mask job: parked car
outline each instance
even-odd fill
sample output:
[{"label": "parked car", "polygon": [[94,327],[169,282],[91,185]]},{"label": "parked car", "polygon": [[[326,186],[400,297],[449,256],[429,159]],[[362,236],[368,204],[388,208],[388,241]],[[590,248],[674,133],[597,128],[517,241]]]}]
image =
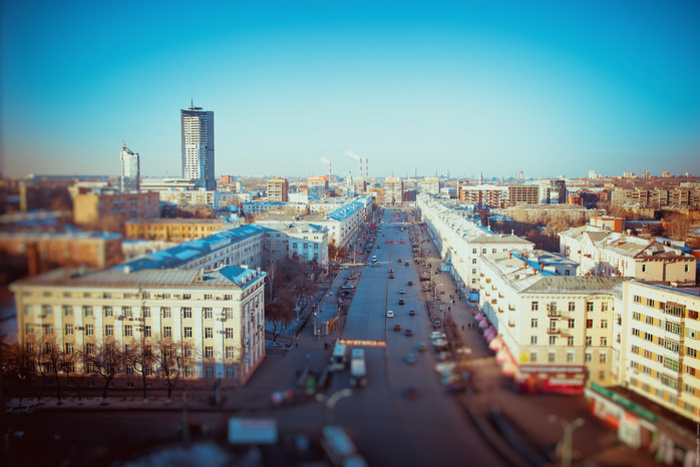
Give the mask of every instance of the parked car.
[{"label": "parked car", "polygon": [[25,414],[32,413],[36,410],[34,405],[17,405],[7,410],[7,413],[14,414]]},{"label": "parked car", "polygon": [[394,312],[392,310],[388,310],[386,314],[386,317],[389,318],[394,318]]},{"label": "parked car", "polygon": [[440,339],[446,339],[446,335],[442,332],[438,331],[433,331],[429,336],[431,340]]},{"label": "parked car", "polygon": [[434,349],[434,350],[438,351],[438,352],[446,350],[448,348],[448,344],[447,340],[443,339],[435,339],[432,344]]},{"label": "parked car", "polygon": [[439,320],[435,320],[433,323],[433,327],[437,329],[441,327],[441,324]]},{"label": "parked car", "polygon": [[[439,351],[437,357],[438,361],[443,362],[447,361],[450,357],[449,352],[442,350],[443,351]],[[440,349],[435,349],[438,350]]]},{"label": "parked car", "polygon": [[340,265],[339,270],[345,270],[349,269],[348,266],[341,266]]},{"label": "parked car", "polygon": [[389,274],[393,274],[394,273],[393,268],[390,268],[389,272],[388,270]]},{"label": "parked car", "polygon": [[346,290],[354,289],[356,287],[353,285],[343,285],[341,288],[341,289]]},{"label": "parked car", "polygon": [[413,336],[413,331],[410,329],[406,329],[404,332],[405,336],[409,336],[407,337]]}]

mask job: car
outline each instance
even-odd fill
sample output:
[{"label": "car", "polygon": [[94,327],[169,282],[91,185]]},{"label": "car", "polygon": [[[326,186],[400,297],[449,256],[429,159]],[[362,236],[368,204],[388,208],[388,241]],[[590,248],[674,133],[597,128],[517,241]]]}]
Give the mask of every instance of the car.
[{"label": "car", "polygon": [[457,365],[453,362],[441,362],[436,364],[435,365],[435,369],[440,375],[444,375],[452,373],[455,369]]},{"label": "car", "polygon": [[394,324],[393,329],[396,332],[400,332],[401,330],[401,325],[399,324]]},{"label": "car", "polygon": [[405,336],[413,336],[413,331],[410,329],[406,329],[404,332]]},{"label": "car", "polygon": [[341,270],[345,270],[349,269],[348,266],[341,266],[337,269]]},{"label": "car", "polygon": [[437,329],[441,327],[441,324],[439,320],[435,320],[433,323],[433,327]]},{"label": "car", "polygon": [[399,290],[399,294],[405,294],[405,289],[402,288]]},{"label": "car", "polygon": [[407,262],[404,262],[404,264],[407,268],[409,265],[409,261],[405,261]]},{"label": "car", "polygon": [[428,350],[428,349],[424,342],[420,342],[417,347],[418,351],[420,352],[424,352]]},{"label": "car", "polygon": [[394,279],[394,275],[392,274],[390,274],[389,277],[389,279]]},{"label": "car", "polygon": [[410,364],[414,364],[416,361],[415,355],[412,353],[408,353],[405,359],[406,363]]},{"label": "car", "polygon": [[408,281],[407,285],[409,286],[413,286],[413,282],[412,281]]},{"label": "car", "polygon": [[388,270],[389,274],[393,274],[394,273],[393,268],[390,268],[389,272]]},{"label": "car", "polygon": [[397,260],[398,263],[402,263],[402,260],[400,259]]},{"label": "car", "polygon": [[399,305],[404,305],[404,303],[405,303],[403,299],[399,299],[398,302]]},{"label": "car", "polygon": [[438,331],[433,331],[429,336],[431,340],[440,339],[446,339],[446,335],[442,332]]},{"label": "car", "polygon": [[415,316],[415,311],[412,309],[410,309],[409,312],[409,316]]},{"label": "car", "polygon": [[377,249],[380,250],[381,248],[381,246],[379,245],[377,245]]},{"label": "car", "polygon": [[386,314],[386,317],[389,318],[394,318],[394,312],[392,310],[388,310]]},{"label": "car", "polygon": [[439,351],[443,351],[447,349],[448,347],[448,342],[444,339],[435,339],[432,343],[433,349],[439,352]]},{"label": "car", "polygon": [[355,288],[354,285],[343,285],[341,288],[341,289],[346,290],[350,290]]},{"label": "car", "polygon": [[36,410],[34,405],[17,405],[7,410],[7,413],[12,414],[25,414],[32,413]]}]

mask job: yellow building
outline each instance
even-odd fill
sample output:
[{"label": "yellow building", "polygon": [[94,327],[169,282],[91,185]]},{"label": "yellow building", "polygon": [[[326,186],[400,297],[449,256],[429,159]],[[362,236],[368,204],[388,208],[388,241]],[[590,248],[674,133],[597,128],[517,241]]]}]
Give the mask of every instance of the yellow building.
[{"label": "yellow building", "polygon": [[195,219],[178,218],[174,219],[132,220],[127,222],[125,226],[126,230],[125,235],[127,239],[143,239],[173,242],[182,242],[194,240],[209,236],[228,225],[224,221],[217,219]]}]

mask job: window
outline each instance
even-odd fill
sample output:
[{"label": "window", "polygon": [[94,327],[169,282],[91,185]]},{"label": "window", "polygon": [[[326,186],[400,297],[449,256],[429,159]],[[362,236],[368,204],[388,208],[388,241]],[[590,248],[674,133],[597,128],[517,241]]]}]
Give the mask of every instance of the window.
[{"label": "window", "polygon": [[43,305],[42,308],[42,313],[44,316],[48,316],[52,315],[52,307],[49,305]]},{"label": "window", "polygon": [[587,302],[586,305],[586,311],[589,312],[594,311],[594,303],[592,302]]},{"label": "window", "polygon": [[[85,366],[85,370],[87,374],[93,374],[94,372],[94,363],[92,362],[87,362]],[[87,383],[87,387],[94,387],[94,382],[92,381],[88,381]]]},{"label": "window", "polygon": [[114,334],[114,329],[113,325],[109,324],[110,325],[105,325],[105,336],[113,336]]},{"label": "window", "polygon": [[608,320],[604,319],[602,320],[601,321],[601,328],[605,329],[608,328]]},{"label": "window", "polygon": [[212,338],[213,336],[213,328],[209,327],[206,327],[205,330],[205,338]]},{"label": "window", "polygon": [[151,316],[151,312],[150,307],[143,307],[142,309],[143,313],[143,317],[146,318],[150,318]]},{"label": "window", "polygon": [[232,379],[235,378],[235,368],[230,366],[226,368],[226,376],[228,379]]},{"label": "window", "polygon": [[536,345],[537,343],[537,336],[531,336],[531,345]]},{"label": "window", "polygon": [[144,335],[144,337],[151,337],[151,326],[144,326],[144,331],[143,329]]},{"label": "window", "polygon": [[225,294],[224,296],[224,300],[232,300],[233,298],[234,297],[230,294]]},{"label": "window", "polygon": [[161,309],[163,319],[164,318],[171,318],[171,311],[170,307],[162,307]]},{"label": "window", "polygon": [[557,337],[555,336],[550,336],[549,339],[549,345],[556,345],[557,341]]},{"label": "window", "polygon": [[568,304],[568,311],[575,311],[575,302],[571,301]]},{"label": "window", "polygon": [[606,363],[607,361],[607,354],[602,352],[599,355],[599,359],[600,363]]},{"label": "window", "polygon": [[72,343],[64,343],[65,353],[69,355],[74,353],[74,344]]},{"label": "window", "polygon": [[538,326],[538,322],[537,318],[532,318],[531,321],[531,327],[533,328],[537,328]]},{"label": "window", "polygon": [[[132,366],[133,365],[127,364],[125,368],[127,376],[128,375],[132,375],[134,374],[134,370]],[[132,386],[133,388],[133,383],[127,383],[127,387],[129,387],[128,384],[132,384],[131,388]]]},{"label": "window", "polygon": [[665,326],[665,330],[672,333],[677,335],[681,335],[682,331],[682,327],[680,324],[672,323],[668,321],[666,321]]},{"label": "window", "polygon": [[603,302],[602,304],[601,302],[601,311],[605,312],[609,310],[608,309],[609,304],[607,302]]},{"label": "window", "polygon": [[550,302],[549,307],[549,311],[554,312],[558,311],[557,310],[557,302]]},{"label": "window", "polygon": [[33,325],[31,324],[25,324],[25,333],[28,334],[33,334]]},{"label": "window", "polygon": [[644,264],[642,266],[642,272],[647,272],[647,266],[648,265]]},{"label": "window", "polygon": [[103,307],[104,316],[107,317],[112,317],[113,315],[113,308],[110,306],[107,306]]},{"label": "window", "polygon": [[183,318],[192,318],[192,311],[191,307],[186,307],[182,309],[183,313]]},{"label": "window", "polygon": [[205,358],[213,358],[213,347],[211,346],[206,346],[205,349]]},{"label": "window", "polygon": [[548,362],[550,363],[554,363],[556,360],[556,352],[549,352],[548,355]]},{"label": "window", "polygon": [[66,324],[64,327],[64,334],[67,335],[72,335],[73,333],[73,325],[71,324]]},{"label": "window", "polygon": [[90,336],[94,335],[94,328],[92,324],[86,324],[85,327],[85,335]]},{"label": "window", "polygon": [[641,313],[637,312],[633,312],[632,317],[632,319],[637,321],[641,321]]},{"label": "window", "polygon": [[601,337],[600,340],[600,345],[603,346],[607,346],[607,337]]},{"label": "window", "polygon": [[593,328],[593,320],[591,319],[587,319],[586,322],[586,328],[591,329],[589,328]]},{"label": "window", "polygon": [[95,344],[91,343],[87,343],[85,346],[85,353],[88,355],[93,355],[95,351]]},{"label": "window", "polygon": [[586,336],[586,341],[585,339],[586,344],[584,345],[588,346],[592,345],[592,336]]},{"label": "window", "polygon": [[475,248],[473,248],[473,254],[477,254],[477,249]]},{"label": "window", "polygon": [[533,301],[531,304],[531,311],[538,311],[538,303],[537,301]]},{"label": "window", "polygon": [[225,354],[227,359],[233,359],[234,357],[234,348],[231,346],[227,346],[225,349]]},{"label": "window", "polygon": [[187,338],[191,338],[192,336],[192,327],[185,327],[184,330],[184,337]]},{"label": "window", "polygon": [[187,358],[192,358],[192,348],[190,347],[185,347],[184,352],[184,357]]},{"label": "window", "polygon": [[697,350],[693,348],[689,347],[687,347],[685,348],[686,352],[686,356],[687,355],[693,358],[697,358]]},{"label": "window", "polygon": [[169,326],[165,326],[163,329],[163,334],[165,338],[171,338],[172,336],[172,328]]},{"label": "window", "polygon": [[30,305],[25,305],[24,312],[25,315],[31,315],[32,313],[32,306]]},{"label": "window", "polygon": [[214,374],[213,367],[211,366],[206,366],[205,369],[205,374],[207,378],[213,378]]},{"label": "window", "polygon": [[207,308],[203,308],[203,311],[205,319],[211,319],[213,314],[212,312],[212,308],[206,307]]},{"label": "window", "polygon": [[477,264],[477,259],[475,258],[473,259],[472,260],[472,264]]},{"label": "window", "polygon": [[126,344],[124,346],[124,352],[127,356],[128,355],[131,353],[132,349],[132,345]]},{"label": "window", "polygon": [[124,330],[124,335],[128,337],[134,336],[133,335],[133,326],[131,325],[125,325]]},{"label": "window", "polygon": [[571,363],[574,362],[575,356],[574,357],[574,352],[567,352],[567,363]]},{"label": "window", "polygon": [[537,362],[537,352],[531,352],[530,355],[530,362]]},{"label": "window", "polygon": [[65,305],[62,307],[64,316],[73,316],[73,310],[72,306],[68,305]]},{"label": "window", "polygon": [[653,316],[651,316],[647,315],[646,317],[645,315],[645,323],[650,325],[654,325],[654,320]]},{"label": "window", "polygon": [[568,327],[569,329],[573,329],[575,326],[575,319],[568,319],[567,324],[568,322]]},{"label": "window", "polygon": [[572,336],[568,336],[567,339],[567,345],[570,346],[574,346],[574,337]]},{"label": "window", "polygon": [[132,308],[129,306],[124,306],[126,307],[122,307],[122,312],[125,317],[130,318],[132,317]]},{"label": "window", "polygon": [[590,352],[586,352],[585,355],[585,362],[589,363],[592,362],[592,353]]},{"label": "window", "polygon": [[230,308],[224,308],[222,311],[222,313],[226,319],[233,319],[233,310]]},{"label": "window", "polygon": [[182,298],[185,299],[191,299],[191,294],[186,293],[188,294],[183,294]]},{"label": "window", "polygon": [[233,328],[225,328],[225,338],[228,339],[232,339],[233,337]]}]

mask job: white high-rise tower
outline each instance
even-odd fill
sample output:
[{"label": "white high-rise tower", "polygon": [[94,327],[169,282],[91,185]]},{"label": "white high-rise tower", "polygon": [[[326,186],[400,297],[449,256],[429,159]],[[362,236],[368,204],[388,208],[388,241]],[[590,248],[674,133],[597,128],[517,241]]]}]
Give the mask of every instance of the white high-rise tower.
[{"label": "white high-rise tower", "polygon": [[121,170],[120,183],[120,189],[122,193],[136,193],[140,191],[140,157],[138,153],[135,153],[126,147],[124,141],[123,142],[122,149],[120,153]]},{"label": "white high-rise tower", "polygon": [[187,110],[181,109],[182,147],[182,164],[183,178],[196,180],[200,186],[210,190],[216,190],[214,139],[214,111],[203,111],[201,107],[196,107],[192,104]]}]

